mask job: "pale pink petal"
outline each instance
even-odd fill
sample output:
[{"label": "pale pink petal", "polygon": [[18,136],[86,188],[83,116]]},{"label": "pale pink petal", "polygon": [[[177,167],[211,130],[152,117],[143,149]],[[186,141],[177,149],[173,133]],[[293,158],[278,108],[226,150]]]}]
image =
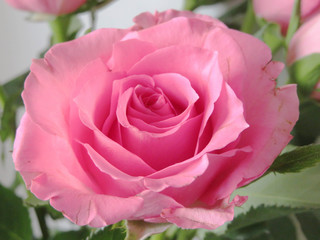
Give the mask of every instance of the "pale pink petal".
[{"label": "pale pink petal", "polygon": [[[14,147],[14,152],[13,156],[16,168],[20,172],[28,187],[36,196],[42,200],[50,200],[53,207],[62,212],[69,218],[78,224],[83,225],[89,224],[96,227],[114,223],[124,218],[129,218],[141,205],[142,199],[138,197],[120,198],[116,196],[112,196],[112,190],[106,195],[101,195],[103,189],[91,178],[89,173],[83,170],[73,152],[68,142],[58,136],[49,134],[44,131],[31,120],[28,115],[24,115],[20,125]],[[27,140],[34,137],[38,140],[37,145]],[[117,185],[113,182],[104,183],[112,188]]]},{"label": "pale pink petal", "polygon": [[164,209],[168,207],[173,208],[182,207],[182,205],[176,202],[176,201],[169,197],[165,195],[155,192],[147,190],[145,190],[136,196],[143,199],[143,204],[141,205],[141,209],[139,209],[133,217],[135,219],[140,219],[158,217]]},{"label": "pale pink petal", "polygon": [[152,133],[141,131],[137,128],[133,126],[122,126],[121,132],[122,136],[122,146],[138,156],[145,162],[154,169],[159,170],[174,164],[185,160],[191,158],[194,154],[197,142],[197,138],[193,137],[198,135],[200,127],[200,118],[196,117],[188,120],[178,128],[178,130],[173,133],[162,134]]},{"label": "pale pink petal", "polygon": [[[276,0],[253,0],[253,4],[255,13],[260,17],[264,18],[269,21],[279,23],[282,28],[283,33],[285,33],[287,28],[289,24],[290,19],[294,4],[294,0],[284,0],[280,1]],[[319,12],[320,8],[320,0],[301,0],[301,16],[303,20],[312,15],[316,12]]]},{"label": "pale pink petal", "polygon": [[30,117],[43,128],[50,132],[61,136],[66,135],[68,126],[69,105],[74,97],[83,86],[83,82],[78,82],[79,76],[86,65],[95,59],[100,58],[105,61],[111,56],[112,44],[120,39],[126,32],[125,30],[101,29],[78,39],[66,43],[58,44],[53,47],[48,51],[43,60],[38,60],[34,61],[31,67],[31,73],[26,80],[25,89],[22,94],[25,105]]},{"label": "pale pink petal", "polygon": [[152,44],[152,43],[142,41],[135,39],[129,39],[131,40],[121,41],[114,44],[112,56],[109,61],[108,65],[112,71],[126,71],[130,69],[135,63],[144,57],[144,56],[149,54],[156,50],[156,49]]},{"label": "pale pink petal", "polygon": [[170,166],[148,176],[144,179],[146,187],[151,190],[159,192],[169,187],[178,188],[189,185],[193,182],[207,170],[208,164],[208,159],[206,154],[202,156],[195,156],[195,157],[176,164]]},{"label": "pale pink petal", "polygon": [[45,13],[49,14],[58,15],[70,13],[74,11],[86,2],[86,0],[75,0],[71,1],[65,0],[26,0],[6,0],[9,4],[16,8],[27,11],[35,12],[40,13]]},{"label": "pale pink petal", "polygon": [[47,175],[41,175],[33,180],[30,190],[39,198],[43,200],[50,200],[50,204],[56,209],[64,214],[64,216],[68,218],[75,223],[79,225],[89,225],[97,228],[116,223],[121,220],[131,218],[141,207],[143,203],[143,199],[136,196],[125,198],[115,196],[82,191],[76,188],[70,183],[49,174]]},{"label": "pale pink petal", "polygon": [[319,32],[320,26],[320,14],[318,14],[308,21],[303,24],[294,35],[290,43],[288,52],[287,61],[289,65],[302,58],[314,53],[320,53],[320,36]]},{"label": "pale pink petal", "polygon": [[211,28],[213,27],[211,22],[207,22],[193,18],[178,17],[171,20],[158,25],[135,32],[134,30],[125,36],[124,40],[131,39],[137,39],[148,42],[152,43],[157,49],[161,48],[176,45],[174,46],[180,45],[189,46],[202,47],[204,39]]},{"label": "pale pink petal", "polygon": [[[203,135],[199,140],[199,149],[203,152],[211,152],[222,148],[235,141],[239,136],[242,131],[249,127],[249,126],[244,117],[244,110],[242,102],[239,100],[231,88],[224,82],[220,96],[216,103],[212,116],[210,116],[210,123],[212,127],[211,131],[206,131]],[[206,136],[206,134],[211,134],[210,136]]]},{"label": "pale pink petal", "polygon": [[178,208],[174,209],[170,208],[163,210],[161,216],[165,218],[169,222],[171,222],[182,228],[193,229],[200,228],[211,229],[215,229],[223,224],[228,221],[232,221],[234,214],[234,207],[242,204],[246,201],[246,197],[242,197],[236,196],[234,201],[228,203],[225,201],[222,202],[221,205],[214,206],[213,208],[203,208],[198,207],[192,208]]},{"label": "pale pink petal", "polygon": [[134,18],[133,21],[137,24],[131,28],[133,29],[131,30],[138,30],[147,28],[166,22],[171,20],[174,18],[181,17],[199,19],[203,21],[208,22],[213,26],[226,27],[222,22],[216,19],[206,15],[197,14],[193,12],[189,11],[180,11],[172,9],[165,11],[158,13],[160,12],[155,12],[155,14],[151,14],[150,12],[146,12],[142,13]]}]

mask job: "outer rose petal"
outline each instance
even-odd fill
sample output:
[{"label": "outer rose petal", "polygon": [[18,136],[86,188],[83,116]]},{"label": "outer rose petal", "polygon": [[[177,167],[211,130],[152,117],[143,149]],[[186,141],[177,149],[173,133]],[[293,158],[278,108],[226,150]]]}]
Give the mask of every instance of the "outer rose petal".
[{"label": "outer rose petal", "polygon": [[[294,0],[280,0],[282,1],[274,0],[253,0],[254,9],[257,15],[264,18],[269,21],[275,22],[281,25],[283,32],[285,32],[289,24],[290,18],[294,4]],[[301,0],[302,7],[301,10],[301,16],[303,20],[320,11],[320,0]]]},{"label": "outer rose petal", "polygon": [[50,132],[64,137],[68,132],[68,114],[70,102],[81,88],[83,83],[77,81],[80,73],[87,64],[98,58],[105,60],[110,58],[112,51],[112,46],[114,42],[119,40],[128,31],[113,29],[100,29],[73,41],[55,45],[46,54],[44,60],[35,60],[31,66],[31,73],[25,83],[25,88],[22,95],[27,111],[32,119],[43,128]]},{"label": "outer rose petal", "polygon": [[[14,152],[13,156],[16,168],[22,175],[29,189],[39,198],[43,200],[50,200],[51,205],[58,210],[63,212],[65,216],[69,218],[74,222],[80,225],[84,225],[88,224],[94,227],[100,227],[117,222],[122,219],[126,218],[130,218],[132,214],[140,208],[143,201],[142,198],[136,197],[122,198],[110,195],[100,194],[101,190],[83,170],[71,150],[71,148],[66,141],[58,136],[51,135],[44,131],[31,120],[26,113],[21,122],[14,146]],[[27,140],[34,137],[38,140],[37,145]],[[117,187],[111,182],[107,184],[111,188]],[[69,161],[64,161],[65,157]],[[63,157],[60,156],[63,152]]]},{"label": "outer rose petal", "polygon": [[173,9],[163,12],[155,12],[155,14],[151,14],[150,12],[146,12],[139,15],[134,18],[133,21],[137,24],[131,28],[133,29],[131,30],[137,30],[144,29],[163,23],[168,21],[174,18],[181,17],[192,18],[201,20],[209,23],[215,26],[224,27],[226,27],[222,22],[209,16],[205,15],[196,14],[192,12],[188,11],[179,11]]},{"label": "outer rose petal", "polygon": [[58,15],[70,13],[74,11],[86,2],[86,0],[71,0],[73,1],[67,0],[6,0],[9,4],[16,8],[23,10],[40,13],[46,13],[56,15]]},{"label": "outer rose petal", "polygon": [[164,209],[160,215],[170,222],[171,222],[182,228],[194,229],[196,228],[215,229],[223,224],[228,221],[232,221],[234,214],[234,206],[241,206],[247,199],[247,197],[242,197],[236,196],[234,200],[230,203],[226,202],[229,200],[225,200],[220,203],[222,204],[210,209],[207,209],[202,207],[188,208]]}]

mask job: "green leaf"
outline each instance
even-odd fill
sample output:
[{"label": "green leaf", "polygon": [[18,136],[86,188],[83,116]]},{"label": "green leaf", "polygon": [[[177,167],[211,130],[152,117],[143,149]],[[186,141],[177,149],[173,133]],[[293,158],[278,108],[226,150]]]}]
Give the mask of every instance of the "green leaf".
[{"label": "green leaf", "polygon": [[275,219],[281,217],[286,216],[293,213],[305,211],[305,210],[306,209],[285,207],[271,206],[259,205],[261,206],[255,207],[251,207],[249,211],[245,213],[240,214],[236,217],[234,219],[227,227],[227,231],[233,231],[253,225],[259,223]]},{"label": "green leaf", "polygon": [[292,143],[296,145],[306,145],[314,143],[320,134],[320,126],[319,122],[320,116],[320,104],[312,100],[307,100],[309,101],[304,101],[300,103],[300,114],[299,119],[296,124],[293,131],[294,139],[293,137]]},{"label": "green leaf", "polygon": [[291,40],[291,39],[296,31],[299,27],[300,23],[300,18],[301,4],[301,0],[295,0],[290,20],[289,25],[287,32],[285,42],[286,40],[286,44],[288,47]]},{"label": "green leaf", "polygon": [[73,231],[57,233],[52,239],[53,240],[79,240],[86,239],[86,237],[90,234],[90,230],[87,228],[81,228],[81,229],[77,231]]},{"label": "green leaf", "polygon": [[219,236],[211,232],[207,232],[205,235],[204,240],[229,240],[231,239],[225,236]]},{"label": "green leaf", "polygon": [[289,217],[283,217],[272,220],[266,223],[266,226],[269,232],[272,237],[272,240],[297,240],[296,234],[295,227]]},{"label": "green leaf", "polygon": [[[307,238],[309,240],[319,240],[320,236],[320,219],[313,213],[315,212],[304,212],[306,213],[301,213],[296,215],[296,216],[300,223],[302,230],[304,234]],[[320,210],[317,210],[318,213],[320,213]]]},{"label": "green leaf", "polygon": [[123,227],[117,226],[115,227],[111,225],[106,227],[105,228],[94,233],[89,237],[88,236],[87,240],[124,240],[126,236],[126,229]]},{"label": "green leaf", "polygon": [[241,239],[246,240],[273,240],[271,237],[269,232],[265,223],[259,223],[250,226],[233,231],[227,232],[224,236],[228,237],[228,239],[233,240],[237,240]]},{"label": "green leaf", "polygon": [[13,139],[15,135],[16,127],[16,112],[19,107],[23,105],[21,97],[21,93],[23,89],[25,79],[30,72],[27,72],[0,86],[0,98],[3,109],[1,120],[1,126],[0,133],[2,142],[3,141],[10,137]]},{"label": "green leaf", "polygon": [[275,174],[269,174],[255,182],[243,188],[237,189],[234,194],[244,196],[249,196],[248,200],[241,208],[237,208],[238,213],[245,212],[252,207],[257,207],[262,204],[266,206],[279,206],[295,208],[320,208],[320,180],[319,176],[320,172],[320,163],[317,166],[306,169],[299,173]]},{"label": "green leaf", "polygon": [[271,172],[285,173],[292,172],[299,172],[304,169],[307,168],[315,166],[316,164],[320,162],[320,145],[307,145],[309,146],[304,146],[298,147],[295,149],[289,152],[287,152],[283,154],[276,158],[276,159],[266,173]]},{"label": "green leaf", "polygon": [[22,200],[16,196],[13,192],[7,189],[0,185],[0,235],[1,239],[10,240],[32,240],[32,235],[31,224],[28,211],[23,205]]},{"label": "green leaf", "polygon": [[294,64],[289,67],[290,79],[291,77],[290,81],[298,84],[298,92],[301,97],[305,97],[308,98],[314,89],[317,82],[319,81],[320,77],[320,54],[318,53],[314,53],[296,61]]}]

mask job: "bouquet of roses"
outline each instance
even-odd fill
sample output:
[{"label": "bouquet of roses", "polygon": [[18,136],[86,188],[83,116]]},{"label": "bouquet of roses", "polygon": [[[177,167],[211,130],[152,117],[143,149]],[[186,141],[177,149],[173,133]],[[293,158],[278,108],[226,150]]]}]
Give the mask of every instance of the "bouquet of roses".
[{"label": "bouquet of roses", "polygon": [[[58,240],[71,239],[158,240],[207,239],[225,240],[252,239],[281,240],[320,239],[320,144],[320,0],[240,0],[185,0],[185,10],[170,10],[152,13],[144,12],[134,18],[132,26],[125,29],[106,28],[94,30],[95,13],[98,9],[109,4],[111,0],[5,0],[13,7],[34,13],[32,19],[47,19],[52,29],[50,48],[31,64],[30,71],[2,85],[0,95],[2,101],[1,140],[14,139],[12,156],[17,174],[16,181],[9,187],[0,186],[0,239],[47,239]],[[72,26],[79,14],[91,11],[92,27],[84,32]],[[215,7],[219,4],[226,8],[220,19],[197,13],[199,8]],[[74,222],[77,230],[52,230],[47,223],[61,220]],[[26,185],[25,191],[28,197],[23,200],[15,194],[15,189]],[[31,223],[41,225],[41,238],[35,235]],[[22,119],[18,119],[17,111],[20,107],[25,109]],[[28,210],[35,210],[37,216],[30,219]]]}]

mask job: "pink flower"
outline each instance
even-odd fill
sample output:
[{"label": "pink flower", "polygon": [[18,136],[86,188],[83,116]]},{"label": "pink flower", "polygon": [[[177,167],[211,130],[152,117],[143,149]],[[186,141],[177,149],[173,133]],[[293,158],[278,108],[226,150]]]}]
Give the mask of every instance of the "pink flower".
[{"label": "pink flower", "polygon": [[[287,61],[289,65],[293,64],[294,62],[307,56],[316,53],[320,53],[320,13],[303,24],[294,35],[290,43],[288,51],[288,56]],[[320,100],[320,81],[315,87],[316,90],[312,93],[312,97],[316,99]]]},{"label": "pink flower", "polygon": [[[294,0],[253,0],[254,9],[257,15],[269,21],[278,23],[281,27],[283,33],[285,33],[289,25],[290,19],[294,4]],[[301,17],[303,21],[320,11],[320,0],[301,0]]]},{"label": "pink flower", "polygon": [[76,10],[87,1],[85,0],[6,0],[8,4],[9,4],[15,8],[27,11],[33,12],[50,14],[55,15],[60,15],[70,13]]},{"label": "pink flower", "polygon": [[[28,188],[40,199],[50,200],[51,205],[77,224],[99,227],[124,219],[135,220],[142,219],[148,222],[170,222],[184,228],[201,228],[214,229],[233,218],[234,207],[242,204],[247,198],[237,196],[230,202],[230,197],[234,190],[249,183],[264,173],[291,138],[290,133],[298,117],[298,103],[295,84],[277,88],[275,80],[282,68],[281,63],[271,61],[270,50],[264,43],[249,35],[228,28],[221,22],[185,12],[171,10],[153,16],[147,13],[137,16],[135,28],[142,30],[101,29],[73,41],[56,45],[48,51],[44,59],[34,60],[23,94],[26,110],[17,133],[13,155],[16,168],[22,175]],[[166,20],[158,21],[160,15]]]}]

